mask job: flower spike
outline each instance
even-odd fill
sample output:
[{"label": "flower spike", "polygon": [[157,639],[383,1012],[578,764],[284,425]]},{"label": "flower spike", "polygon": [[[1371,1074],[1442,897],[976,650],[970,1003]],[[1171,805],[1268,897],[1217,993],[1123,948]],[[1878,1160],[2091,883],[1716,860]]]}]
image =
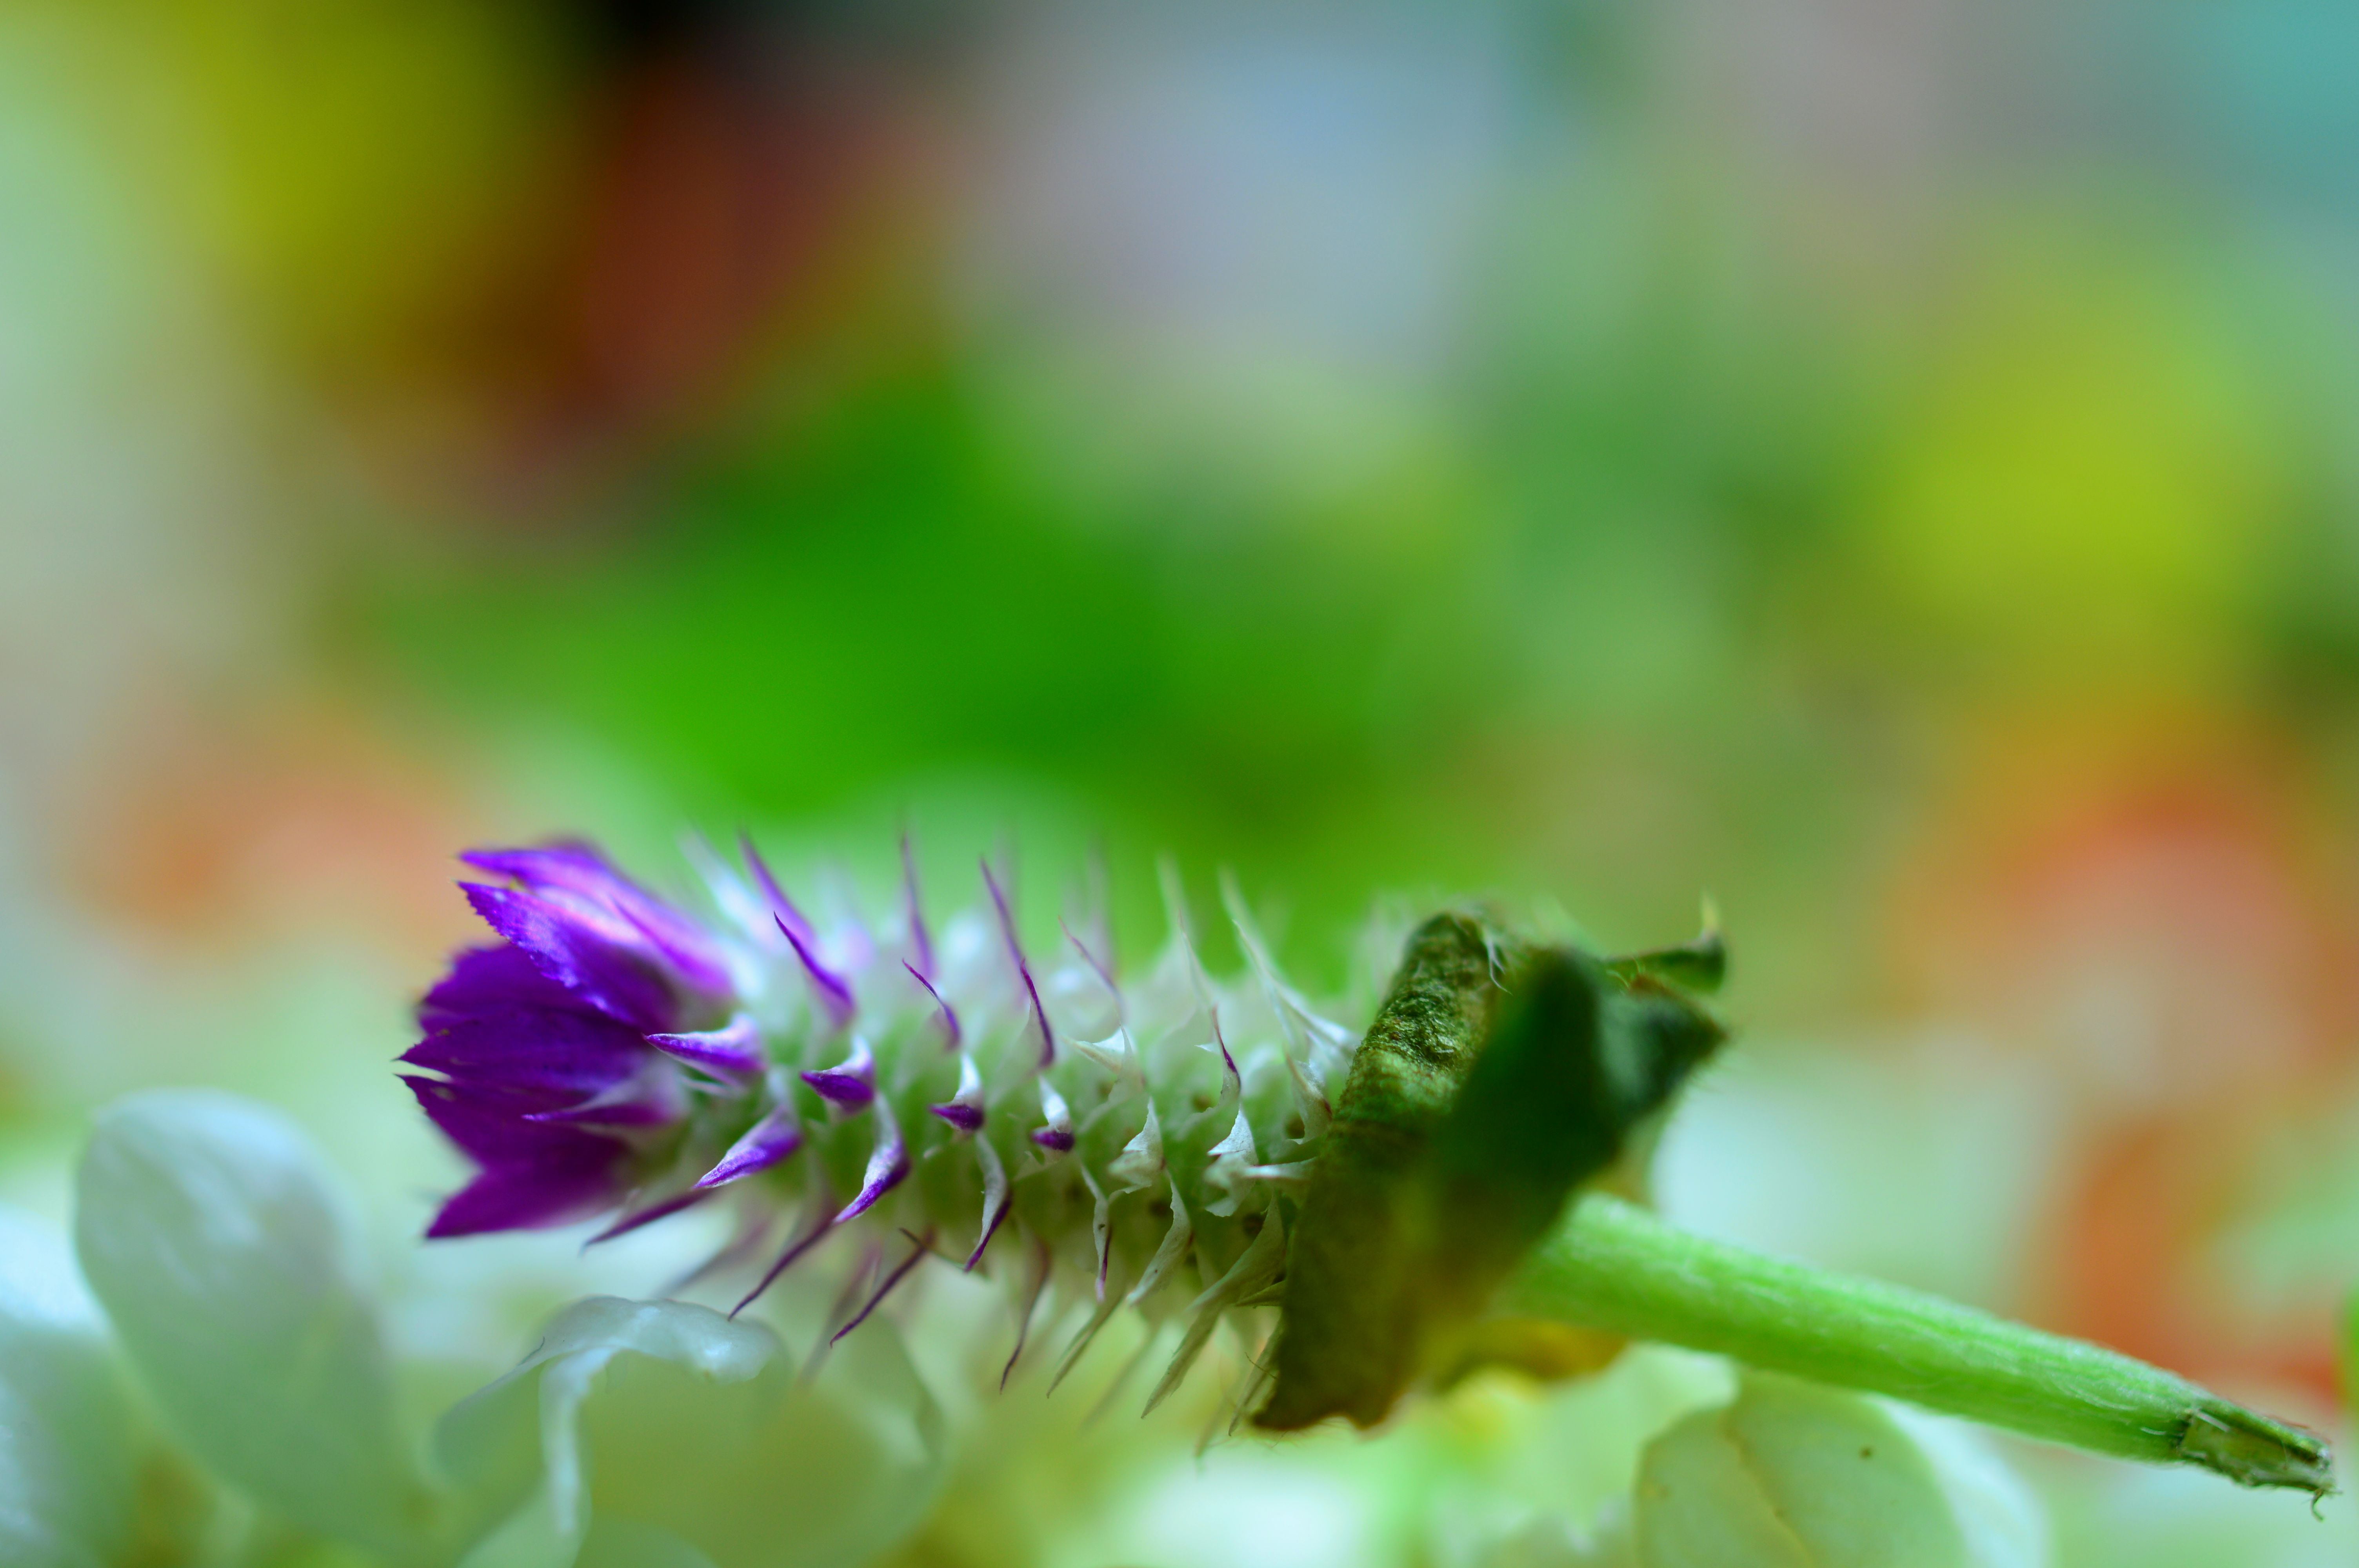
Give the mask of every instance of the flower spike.
[{"label": "flower spike", "polygon": [[[941,1235],[974,1236],[962,1269],[995,1277],[1020,1304],[1011,1374],[1054,1275],[1095,1304],[1057,1363],[1052,1390],[1125,1307],[1183,1325],[1148,1404],[1167,1399],[1225,1325],[1245,1357],[1212,1428],[1293,1429],[1332,1415],[1375,1422],[1422,1381],[1456,1378],[1488,1357],[1527,1367],[1533,1331],[1572,1332],[1592,1368],[1626,1339],[1654,1339],[1731,1356],[1756,1368],[1883,1393],[2107,1454],[2207,1467],[2251,1486],[2332,1487],[2324,1444],[2150,1367],[1921,1297],[1693,1238],[1595,1189],[1604,1173],[1641,1155],[1688,1076],[1726,1039],[1711,1002],[1728,968],[1716,916],[1692,942],[1610,958],[1527,940],[1487,913],[1444,912],[1416,930],[1364,1037],[1332,1021],[1282,978],[1232,875],[1220,878],[1243,972],[1215,977],[1200,958],[1176,867],[1162,867],[1170,935],[1145,974],[1120,974],[1101,923],[1033,965],[988,860],[979,906],[929,927],[908,840],[902,843],[900,923],[864,917],[840,875],[808,912],[792,903],[748,839],[739,869],[691,842],[711,901],[696,909],[658,898],[582,842],[469,851],[465,893],[491,940],[459,952],[420,1000],[402,1076],[424,1113],[472,1167],[427,1227],[431,1238],[582,1223],[593,1244],[715,1202],[734,1213],[733,1239],[679,1285],[741,1285],[799,1197],[799,1229],[736,1301],[741,1312],[836,1231],[861,1231],[861,1247],[830,1270],[838,1302],[810,1363],[890,1303]],[[1083,996],[1103,1040],[1080,1039],[1062,1063],[1045,998]]]}]

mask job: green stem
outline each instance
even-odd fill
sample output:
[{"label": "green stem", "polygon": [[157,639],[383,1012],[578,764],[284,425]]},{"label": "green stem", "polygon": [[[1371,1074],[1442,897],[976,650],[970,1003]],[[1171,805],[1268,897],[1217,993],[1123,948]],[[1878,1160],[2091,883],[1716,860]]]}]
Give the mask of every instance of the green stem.
[{"label": "green stem", "polygon": [[1643,1209],[1600,1194],[1584,1195],[1504,1290],[1504,1310],[1718,1354],[1759,1368],[1888,1396],[2033,1437],[2134,1460],[2201,1465],[2246,1486],[2292,1486],[2321,1496],[2333,1489],[2330,1451],[2318,1436],[2236,1406],[2176,1376],[2114,1352],[2026,1327],[1921,1293],[1770,1258],[1680,1231]]}]

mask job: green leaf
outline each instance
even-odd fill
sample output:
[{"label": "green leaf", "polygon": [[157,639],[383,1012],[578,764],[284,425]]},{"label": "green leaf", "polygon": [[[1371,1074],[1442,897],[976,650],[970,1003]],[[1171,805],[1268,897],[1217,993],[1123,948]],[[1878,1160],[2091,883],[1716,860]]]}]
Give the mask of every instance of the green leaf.
[{"label": "green leaf", "polygon": [[134,1510],[135,1433],[130,1410],[103,1321],[81,1283],[63,1238],[24,1216],[0,1209],[0,1561],[16,1568],[96,1568],[115,1560],[128,1536]]},{"label": "green leaf", "polygon": [[1640,1568],[2035,1568],[2046,1559],[2044,1525],[2029,1495],[1993,1457],[1951,1429],[1868,1399],[1792,1379],[1748,1373],[1733,1404],[1690,1415],[1657,1438],[1644,1454],[1636,1496],[1635,1534]]},{"label": "green leaf", "polygon": [[235,1097],[206,1091],[159,1091],[133,1096],[103,1111],[78,1170],[75,1241],[83,1273],[110,1316],[125,1355],[169,1427],[198,1462],[285,1519],[395,1562],[421,1555],[433,1505],[397,1431],[388,1368],[373,1302],[356,1280],[353,1238],[323,1162],[306,1137],[277,1112]]}]

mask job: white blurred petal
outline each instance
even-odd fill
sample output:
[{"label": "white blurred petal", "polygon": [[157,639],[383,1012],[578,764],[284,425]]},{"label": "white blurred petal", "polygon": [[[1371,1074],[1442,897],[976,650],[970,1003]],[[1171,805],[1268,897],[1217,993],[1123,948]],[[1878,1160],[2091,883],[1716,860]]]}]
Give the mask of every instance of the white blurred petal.
[{"label": "white blurred petal", "polygon": [[1686,1417],[1647,1446],[1636,1490],[1636,1538],[1641,1568],[2038,1568],[2047,1558],[2044,1521],[2029,1494],[1991,1456],[1960,1432],[1863,1397],[1789,1379],[1748,1373],[1734,1403]]},{"label": "white blurred petal", "polygon": [[167,1090],[132,1096],[101,1113],[78,1172],[75,1241],[84,1277],[109,1315],[127,1359],[174,1433],[202,1465],[274,1512],[322,1533],[397,1559],[414,1554],[431,1505],[396,1428],[390,1373],[373,1302],[355,1279],[353,1230],[318,1152],[291,1121],[260,1105],[216,1091]]},{"label": "white blurred petal", "polygon": [[133,1511],[133,1432],[130,1412],[103,1320],[83,1290],[63,1238],[24,1216],[0,1209],[0,1560],[15,1568],[92,1568],[113,1561],[126,1541]]}]

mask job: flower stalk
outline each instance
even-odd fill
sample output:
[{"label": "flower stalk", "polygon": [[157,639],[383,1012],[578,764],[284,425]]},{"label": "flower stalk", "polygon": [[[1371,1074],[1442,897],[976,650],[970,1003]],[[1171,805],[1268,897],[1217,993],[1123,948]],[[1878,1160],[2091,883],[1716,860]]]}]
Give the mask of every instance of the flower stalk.
[{"label": "flower stalk", "polygon": [[2329,1446],[2315,1434],[2240,1407],[2179,1377],[2135,1359],[1894,1285],[1833,1273],[1680,1231],[1642,1208],[1599,1192],[1579,1197],[1555,1231],[1527,1256],[1497,1299],[1501,1311],[1729,1357],[1750,1367],[1886,1396],[2041,1440],[2136,1461],[2197,1465],[2248,1487],[2292,1487],[2321,1497],[2333,1489]]}]

